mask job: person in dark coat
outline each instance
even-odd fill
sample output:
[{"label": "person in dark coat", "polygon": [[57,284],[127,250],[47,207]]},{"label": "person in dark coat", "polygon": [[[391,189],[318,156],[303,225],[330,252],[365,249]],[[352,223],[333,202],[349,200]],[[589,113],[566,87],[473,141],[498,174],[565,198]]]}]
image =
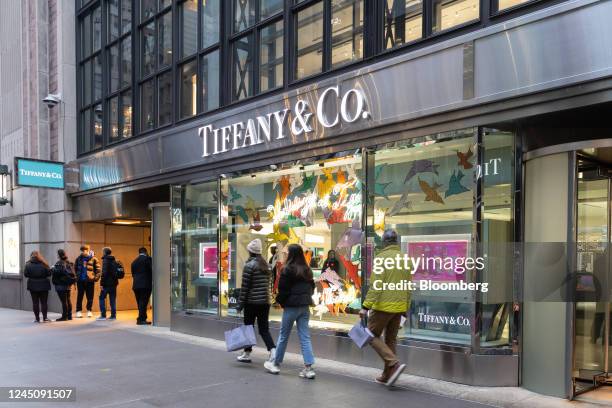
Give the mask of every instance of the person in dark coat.
[{"label": "person in dark coat", "polygon": [[339,262],[336,257],[335,251],[333,250],[329,250],[327,256],[327,257],[323,264],[321,269],[323,273],[327,268],[328,268],[337,273],[339,272]]},{"label": "person in dark coat", "polygon": [[107,295],[109,298],[111,313],[109,320],[116,320],[116,287],[117,289],[119,279],[118,272],[120,265],[112,255],[112,249],[108,247],[103,248],[102,267],[102,271],[100,281],[101,290],[100,291],[99,300],[100,316],[95,320],[106,320],[106,305],[105,303]]},{"label": "person in dark coat", "polygon": [[296,322],[304,363],[304,368],[298,375],[303,378],[314,379],[316,374],[312,368],[314,358],[309,329],[310,306],[314,304],[312,298],[315,287],[312,271],[307,263],[301,246],[293,243],[287,247],[288,255],[286,264],[281,272],[276,300],[283,308],[283,312],[275,359],[271,367],[268,371],[274,374],[278,374],[280,370],[278,366],[282,363],[292,327]]},{"label": "person in dark coat", "polygon": [[83,296],[85,295],[87,300],[86,307],[87,313],[87,317],[93,317],[92,310],[94,296],[95,282],[100,279],[101,267],[99,260],[94,255],[93,251],[91,251],[89,245],[85,245],[80,248],[81,253],[75,261],[75,271],[77,278],[77,294],[76,317],[81,319],[82,315],[82,306]]},{"label": "person in dark coat", "polygon": [[[254,325],[257,319],[258,330],[270,354],[268,361],[265,362],[264,367],[272,364],[272,361],[275,356],[275,345],[269,330],[269,313],[271,301],[272,275],[269,265],[262,256],[262,243],[260,239],[255,239],[246,246],[249,253],[249,257],[243,268],[242,281],[239,300],[238,311],[244,310],[244,325]],[[251,346],[245,348],[243,352],[236,359],[241,362],[251,362],[250,354],[253,351]]]},{"label": "person in dark coat", "polygon": [[132,289],[133,289],[138,307],[139,314],[137,320],[137,325],[143,325],[152,324],[147,319],[147,310],[152,290],[152,259],[148,254],[146,248],[142,247],[139,250],[139,256],[131,263],[131,270],[133,281]]},{"label": "person in dark coat", "polygon": [[70,293],[72,285],[76,282],[76,276],[74,270],[74,265],[68,259],[67,255],[63,249],[58,249],[57,253],[58,257],[58,260],[52,269],[52,281],[54,285],[62,306],[62,317],[55,320],[58,321],[63,321],[72,320],[72,306]]},{"label": "person in dark coat", "polygon": [[42,311],[43,322],[51,322],[47,317],[47,310],[48,293],[51,289],[51,284],[49,280],[51,272],[48,264],[38,251],[33,251],[29,259],[26,263],[24,271],[24,275],[27,279],[27,290],[30,291],[33,305],[33,310],[35,317],[35,323],[40,323],[40,314]]}]

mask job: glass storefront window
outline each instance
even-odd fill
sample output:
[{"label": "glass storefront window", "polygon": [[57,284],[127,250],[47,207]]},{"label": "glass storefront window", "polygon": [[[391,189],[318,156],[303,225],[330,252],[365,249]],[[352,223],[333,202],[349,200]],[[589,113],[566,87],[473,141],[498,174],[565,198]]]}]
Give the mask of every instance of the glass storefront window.
[{"label": "glass storefront window", "polygon": [[[474,129],[435,136],[419,143],[400,143],[377,150],[374,154],[374,169],[369,178],[368,217],[367,239],[368,265],[382,248],[381,234],[388,228],[396,231],[402,253],[412,257],[467,257],[471,255],[473,215]],[[409,318],[399,336],[422,340],[432,340],[469,345],[471,341],[469,321],[473,321],[473,303],[468,293],[445,291],[418,290],[412,292]],[[462,275],[442,270],[437,264],[432,263],[421,270],[415,271],[412,278],[414,282],[430,280],[441,282],[455,282],[462,279]],[[453,317],[454,322],[460,320],[462,324],[441,323],[445,317]],[[457,159],[460,152],[464,160]]]},{"label": "glass storefront window", "polygon": [[172,304],[174,310],[182,310],[193,312],[216,314],[218,310],[218,289],[217,278],[218,274],[217,227],[218,219],[217,180],[205,183],[180,187],[172,187],[172,201],[173,205],[171,218],[172,226],[172,243],[171,247],[172,263]]},{"label": "glass storefront window", "polygon": [[319,2],[302,10],[297,13],[297,39],[296,48],[297,60],[295,76],[297,80],[323,71],[323,55],[322,51],[323,41],[323,2]]},{"label": "glass storefront window", "polygon": [[332,2],[332,17],[331,21],[332,43],[332,68],[336,68],[340,66],[363,58],[363,33],[364,11],[364,4],[363,0],[344,0]]},{"label": "glass storefront window", "polygon": [[[317,285],[313,298],[314,304],[311,325],[318,328],[347,331],[357,320],[357,314],[361,306],[361,211],[362,195],[361,154],[338,154],[335,159],[294,166],[280,166],[280,170],[263,172],[222,180],[222,204],[220,240],[222,258],[226,256],[227,262],[222,263],[221,282],[222,314],[235,315],[236,301],[239,296],[243,266],[248,257],[246,246],[252,239],[260,238],[264,245],[263,256],[274,266],[276,288],[288,244],[294,243],[302,245],[306,251]],[[329,268],[322,268],[330,250],[336,251],[336,261]],[[271,320],[280,320],[281,309],[275,306],[271,311]],[[271,246],[276,246],[278,257],[272,260]]]},{"label": "glass storefront window", "polygon": [[260,65],[259,69],[260,77],[259,88],[260,86],[260,93],[283,85],[283,22],[279,21],[263,28],[260,32]]},{"label": "glass storefront window", "polygon": [[422,38],[423,34],[422,26],[423,22],[422,16],[423,8],[422,0],[386,0],[384,12],[385,17],[384,24],[384,45],[385,49],[390,49],[415,40]]},{"label": "glass storefront window", "polygon": [[434,7],[433,32],[437,32],[449,29],[471,21],[479,20],[479,0],[434,0]]}]

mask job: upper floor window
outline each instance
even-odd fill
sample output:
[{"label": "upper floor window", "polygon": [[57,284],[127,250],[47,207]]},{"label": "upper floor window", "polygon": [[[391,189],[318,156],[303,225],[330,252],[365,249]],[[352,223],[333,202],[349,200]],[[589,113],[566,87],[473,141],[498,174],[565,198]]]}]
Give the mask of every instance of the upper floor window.
[{"label": "upper floor window", "polygon": [[384,5],[384,48],[389,49],[423,38],[423,9],[422,0],[385,0]]},{"label": "upper floor window", "polygon": [[480,1],[478,0],[434,0],[433,5],[434,11],[433,16],[432,31],[437,32],[453,28],[479,19],[480,7],[479,9]]},{"label": "upper floor window", "polygon": [[284,84],[284,24],[283,20],[284,0],[232,0],[232,33],[230,41],[231,53],[231,92],[232,100],[240,100],[265,91],[280,87]]}]

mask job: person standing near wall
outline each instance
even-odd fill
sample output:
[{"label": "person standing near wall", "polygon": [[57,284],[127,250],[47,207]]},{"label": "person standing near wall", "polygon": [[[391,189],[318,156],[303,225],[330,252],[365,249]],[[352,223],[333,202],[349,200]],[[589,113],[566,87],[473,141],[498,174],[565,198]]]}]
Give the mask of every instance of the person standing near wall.
[{"label": "person standing near wall", "polygon": [[139,325],[147,325],[152,323],[147,320],[147,310],[152,290],[152,259],[148,254],[146,248],[142,247],[139,250],[139,256],[131,263],[131,270],[133,282],[132,288],[135,295],[139,313],[136,324]]},{"label": "person standing near wall", "polygon": [[74,270],[74,266],[68,259],[64,250],[62,249],[58,249],[57,253],[58,257],[58,260],[52,269],[52,281],[54,285],[62,306],[62,317],[55,320],[58,321],[63,321],[72,320],[72,306],[70,292],[72,286],[76,280],[76,276]]},{"label": "person standing near wall", "polygon": [[[258,329],[269,353],[269,359],[265,362],[264,367],[268,368],[275,356],[275,345],[269,330],[269,315],[271,300],[272,274],[268,264],[262,256],[262,243],[260,239],[254,239],[247,246],[249,257],[244,266],[242,276],[242,282],[239,300],[238,311],[244,310],[244,325],[254,325],[257,319]],[[237,360],[241,362],[251,362],[250,354],[253,348],[249,346],[244,349],[243,353],[238,356]]]},{"label": "person standing near wall", "polygon": [[77,258],[75,262],[75,266],[77,278],[77,293],[76,318],[82,318],[82,307],[83,295],[85,295],[87,300],[86,307],[88,318],[93,316],[92,311],[95,282],[100,279],[101,269],[101,265],[97,258],[96,259],[92,250],[91,252],[89,245],[85,245],[80,248],[81,253]]},{"label": "person standing near wall", "polygon": [[[406,314],[410,304],[410,290],[385,290],[386,284],[400,284],[403,280],[410,281],[412,276],[409,269],[398,268],[394,261],[401,253],[398,243],[397,233],[390,229],[384,232],[382,238],[384,249],[376,256],[384,260],[379,264],[386,265],[386,259],[392,259],[393,267],[387,268],[380,274],[372,274],[366,298],[359,313],[362,320],[369,312],[368,329],[375,335],[370,344],[384,361],[384,369],[382,375],[376,378],[377,382],[392,386],[407,366],[399,362],[396,356],[396,344],[402,316]],[[384,341],[380,338],[384,334]]]},{"label": "person standing near wall", "polygon": [[51,272],[48,264],[38,251],[33,251],[29,259],[26,263],[24,271],[24,277],[28,278],[27,285],[27,290],[30,291],[33,305],[33,310],[35,317],[34,323],[40,323],[40,314],[42,311],[43,322],[51,322],[47,317],[47,309],[48,293],[51,289],[51,284],[49,280]]},{"label": "person standing near wall", "polygon": [[122,265],[111,255],[113,250],[109,247],[103,248],[102,267],[102,273],[100,281],[101,288],[99,298],[100,317],[96,320],[106,320],[106,308],[105,301],[108,294],[111,312],[109,320],[116,320],[116,300],[118,281],[123,278],[124,274]]}]

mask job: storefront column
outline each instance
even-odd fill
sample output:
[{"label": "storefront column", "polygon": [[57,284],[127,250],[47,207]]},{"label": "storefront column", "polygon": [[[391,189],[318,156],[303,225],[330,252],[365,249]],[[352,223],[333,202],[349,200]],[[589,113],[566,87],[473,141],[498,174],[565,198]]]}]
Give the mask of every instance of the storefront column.
[{"label": "storefront column", "polygon": [[151,236],[152,242],[153,278],[152,304],[153,308],[153,324],[157,326],[169,327],[171,306],[170,302],[171,294],[170,283],[171,279],[170,274],[170,237],[171,233],[170,212],[170,203],[164,202],[162,203],[153,203],[148,206],[152,212],[152,227]]}]

